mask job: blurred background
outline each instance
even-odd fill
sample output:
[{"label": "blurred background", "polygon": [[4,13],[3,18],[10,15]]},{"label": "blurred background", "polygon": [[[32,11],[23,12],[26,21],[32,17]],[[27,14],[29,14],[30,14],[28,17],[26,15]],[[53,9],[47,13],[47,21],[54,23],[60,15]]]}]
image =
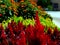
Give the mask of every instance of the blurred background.
[{"label": "blurred background", "polygon": [[60,11],[46,11],[49,15],[50,13],[50,16],[54,19],[52,20],[59,28],[60,26]]},{"label": "blurred background", "polygon": [[41,5],[45,10],[49,10],[58,11],[60,10],[60,0],[38,0],[37,3],[37,5]]}]

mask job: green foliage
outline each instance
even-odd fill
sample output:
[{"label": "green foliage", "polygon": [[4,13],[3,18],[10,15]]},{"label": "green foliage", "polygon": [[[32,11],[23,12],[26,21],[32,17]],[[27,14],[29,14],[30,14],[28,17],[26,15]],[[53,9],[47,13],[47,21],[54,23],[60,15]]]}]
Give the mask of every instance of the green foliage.
[{"label": "green foliage", "polygon": [[[31,18],[31,19],[35,16],[35,12],[33,8],[32,7],[33,5],[29,2],[21,2],[19,7],[18,8],[18,15],[16,16],[21,16],[25,19]],[[22,8],[22,6],[23,6],[23,7]]]},{"label": "green foliage", "polygon": [[8,23],[10,23],[13,19],[15,23],[16,22],[18,25],[18,22],[22,22],[23,24],[23,25],[27,26],[30,25],[34,26],[35,22],[33,18],[31,19],[23,19],[23,17],[19,16],[21,17],[18,17],[14,15],[12,18],[8,19],[7,20],[2,22],[2,24],[5,30],[8,25]]},{"label": "green foliage", "polygon": [[60,28],[57,29],[60,31]]},{"label": "green foliage", "polygon": [[4,21],[2,20],[7,20],[9,18],[13,15],[13,10],[10,10],[9,7],[11,6],[11,2],[10,1],[12,0],[0,0],[0,13],[2,16],[0,18],[0,22]]},{"label": "green foliage", "polygon": [[45,18],[41,17],[40,18],[40,22],[45,26],[53,28],[57,26],[52,22],[50,18],[43,19]]},{"label": "green foliage", "polygon": [[12,5],[11,3],[11,0],[4,0],[2,1],[6,4],[4,5],[8,5],[6,6],[8,7]]}]

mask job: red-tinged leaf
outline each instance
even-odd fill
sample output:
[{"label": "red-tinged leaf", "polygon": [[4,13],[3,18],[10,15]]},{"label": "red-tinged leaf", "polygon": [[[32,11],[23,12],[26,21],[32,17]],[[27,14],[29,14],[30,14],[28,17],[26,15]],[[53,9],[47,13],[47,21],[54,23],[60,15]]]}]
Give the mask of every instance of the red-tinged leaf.
[{"label": "red-tinged leaf", "polygon": [[11,31],[13,31],[13,29],[11,25],[11,23],[8,24],[8,29]]}]

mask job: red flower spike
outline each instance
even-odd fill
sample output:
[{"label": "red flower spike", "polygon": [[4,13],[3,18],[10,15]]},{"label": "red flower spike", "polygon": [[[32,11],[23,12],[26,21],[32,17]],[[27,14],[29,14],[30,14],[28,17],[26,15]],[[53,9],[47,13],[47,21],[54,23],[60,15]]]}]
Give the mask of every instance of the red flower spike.
[{"label": "red flower spike", "polygon": [[2,31],[1,38],[6,39],[6,35],[3,29]]},{"label": "red flower spike", "polygon": [[40,21],[38,16],[38,12],[36,12],[35,22],[36,22],[35,26],[36,30],[39,30],[39,32],[44,33],[44,27],[41,23],[40,25]]},{"label": "red flower spike", "polygon": [[19,25],[12,25],[14,26],[13,29],[14,32],[18,33],[18,29],[19,31],[18,26]]},{"label": "red flower spike", "polygon": [[15,45],[20,45],[20,41],[18,40],[16,40]]},{"label": "red flower spike", "polygon": [[2,45],[9,45],[7,39],[5,39],[2,41]]},{"label": "red flower spike", "polygon": [[1,24],[0,27],[1,33],[0,31],[1,35],[1,38],[5,39],[6,37],[5,31],[4,30]]},{"label": "red flower spike", "polygon": [[55,27],[54,32],[57,36],[58,35],[58,31],[59,32],[57,28],[58,27]]},{"label": "red flower spike", "polygon": [[13,27],[13,25],[16,25],[16,21],[15,23],[13,19],[11,22],[11,26]]},{"label": "red flower spike", "polygon": [[19,41],[20,45],[26,45],[26,38],[25,33],[26,32],[22,31],[19,36],[20,36],[20,40]]},{"label": "red flower spike", "polygon": [[2,42],[0,42],[0,44],[1,45],[8,45],[8,41],[7,41],[5,32],[1,24],[0,26],[0,32],[1,30],[0,34],[0,38],[1,40],[0,41],[2,40]]},{"label": "red flower spike", "polygon": [[10,39],[9,42],[11,45],[15,45],[15,40],[12,38],[8,38]]},{"label": "red flower spike", "polygon": [[47,40],[47,45],[51,45],[51,39],[48,35]]},{"label": "red flower spike", "polygon": [[10,31],[14,31],[13,30],[11,23],[8,24],[8,28]]},{"label": "red flower spike", "polygon": [[35,20],[39,20],[38,13],[38,11],[36,11],[36,13]]},{"label": "red flower spike", "polygon": [[10,32],[10,37],[11,37],[15,38],[14,37],[13,29],[10,22],[8,25],[8,29]]},{"label": "red flower spike", "polygon": [[44,34],[40,34],[40,38],[39,38],[42,44],[42,45],[46,45],[47,43],[47,36]]},{"label": "red flower spike", "polygon": [[19,30],[21,30],[22,31],[24,27],[24,25],[20,22],[18,22],[18,26]]},{"label": "red flower spike", "polygon": [[26,34],[28,38],[33,39],[34,39],[34,27],[30,25],[26,28]]},{"label": "red flower spike", "polygon": [[52,32],[51,28],[48,28],[47,33],[48,35],[52,35]]}]

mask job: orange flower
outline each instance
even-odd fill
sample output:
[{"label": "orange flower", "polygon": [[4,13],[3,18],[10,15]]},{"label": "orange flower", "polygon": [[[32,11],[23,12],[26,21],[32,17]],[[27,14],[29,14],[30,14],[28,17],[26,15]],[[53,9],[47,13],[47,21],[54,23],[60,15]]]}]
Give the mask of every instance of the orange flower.
[{"label": "orange flower", "polygon": [[21,0],[21,2],[24,2],[24,0]]},{"label": "orange flower", "polygon": [[40,9],[43,7],[39,6],[37,7]]},{"label": "orange flower", "polygon": [[11,0],[12,3],[14,3],[14,0]]}]

